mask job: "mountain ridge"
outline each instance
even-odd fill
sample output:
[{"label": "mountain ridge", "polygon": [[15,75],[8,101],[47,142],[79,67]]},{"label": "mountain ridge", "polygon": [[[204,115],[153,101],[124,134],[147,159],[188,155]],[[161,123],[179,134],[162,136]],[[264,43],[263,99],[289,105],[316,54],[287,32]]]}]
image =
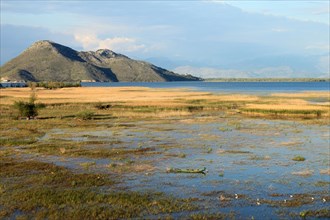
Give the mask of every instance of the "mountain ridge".
[{"label": "mountain ridge", "polygon": [[135,60],[123,55],[107,49],[99,49],[95,51],[77,51],[69,47],[47,40],[42,40],[34,43],[19,55],[6,63],[1,67],[0,78],[9,80],[40,81],[88,81],[111,82],[154,82],[177,81],[195,81],[201,79],[190,75],[181,75],[154,65],[148,62]]}]

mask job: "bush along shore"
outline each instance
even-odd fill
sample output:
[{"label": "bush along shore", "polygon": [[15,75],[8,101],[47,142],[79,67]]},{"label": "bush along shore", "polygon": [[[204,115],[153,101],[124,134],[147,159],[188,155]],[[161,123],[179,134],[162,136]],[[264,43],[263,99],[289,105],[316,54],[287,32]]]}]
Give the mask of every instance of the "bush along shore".
[{"label": "bush along shore", "polygon": [[27,85],[30,87],[36,86],[37,87],[42,87],[48,89],[56,89],[70,87],[81,87],[81,83],[79,82],[60,82],[51,81],[47,82],[29,82]]}]

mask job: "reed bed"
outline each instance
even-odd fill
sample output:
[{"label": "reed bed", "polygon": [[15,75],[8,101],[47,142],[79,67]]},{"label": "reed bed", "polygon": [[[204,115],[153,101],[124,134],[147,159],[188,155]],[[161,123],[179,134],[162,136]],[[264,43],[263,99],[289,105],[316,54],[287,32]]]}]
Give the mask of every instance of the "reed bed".
[{"label": "reed bed", "polygon": [[[75,112],[89,111],[94,113],[94,116],[109,115],[116,117],[162,117],[185,116],[200,112],[206,113],[207,112],[218,111],[235,113],[235,111],[259,117],[268,116],[274,116],[302,118],[320,118],[329,117],[330,106],[326,102],[329,98],[329,93],[325,92],[277,93],[266,96],[262,96],[242,94],[213,94],[205,92],[190,91],[183,89],[156,89],[140,87],[118,87],[114,88],[108,87],[91,88],[87,87],[78,87],[76,88],[64,88],[52,90],[37,88],[36,92],[37,96],[37,102],[47,104],[47,109],[42,112],[49,113],[46,117],[76,117]],[[7,88],[1,90],[1,112],[14,111],[9,107],[16,101],[23,101],[28,99],[31,92],[30,88]],[[310,99],[315,100],[322,100],[322,103],[318,103],[310,102]]]}]

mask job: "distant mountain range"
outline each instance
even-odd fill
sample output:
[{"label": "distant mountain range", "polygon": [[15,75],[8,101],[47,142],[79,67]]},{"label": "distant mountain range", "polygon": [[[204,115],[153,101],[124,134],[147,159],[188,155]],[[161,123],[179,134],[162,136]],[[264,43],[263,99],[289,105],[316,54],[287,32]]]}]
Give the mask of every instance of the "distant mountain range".
[{"label": "distant mountain range", "polygon": [[196,81],[201,79],[190,75],[181,75],[154,65],[147,62],[134,60],[124,55],[116,53],[107,49],[101,49],[96,51],[80,52],[63,45],[53,42],[44,40],[36,42],[15,58],[6,63],[1,67],[0,76],[2,80],[19,81],[68,81],[66,82],[74,81],[127,82],[154,82],[177,81]]},{"label": "distant mountain range", "polygon": [[246,57],[243,59],[230,60],[222,59],[216,62],[212,62],[212,60],[204,60],[196,61],[173,59],[165,57],[151,57],[146,59],[147,61],[171,70],[180,74],[191,74],[198,77],[207,78],[305,78],[329,78],[330,53],[322,53],[324,54],[312,55],[301,55],[289,54],[273,55],[257,57]]}]

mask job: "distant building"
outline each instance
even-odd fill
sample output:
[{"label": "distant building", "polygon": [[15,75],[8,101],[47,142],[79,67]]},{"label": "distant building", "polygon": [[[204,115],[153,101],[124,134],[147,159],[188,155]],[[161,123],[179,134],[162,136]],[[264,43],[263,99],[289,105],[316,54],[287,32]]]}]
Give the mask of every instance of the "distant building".
[{"label": "distant building", "polygon": [[1,88],[17,87],[27,87],[27,83],[24,81],[15,81],[11,82],[10,80],[6,81],[1,80],[0,85]]},{"label": "distant building", "polygon": [[87,82],[96,82],[96,80],[81,80],[81,82],[84,82],[82,83]]}]

